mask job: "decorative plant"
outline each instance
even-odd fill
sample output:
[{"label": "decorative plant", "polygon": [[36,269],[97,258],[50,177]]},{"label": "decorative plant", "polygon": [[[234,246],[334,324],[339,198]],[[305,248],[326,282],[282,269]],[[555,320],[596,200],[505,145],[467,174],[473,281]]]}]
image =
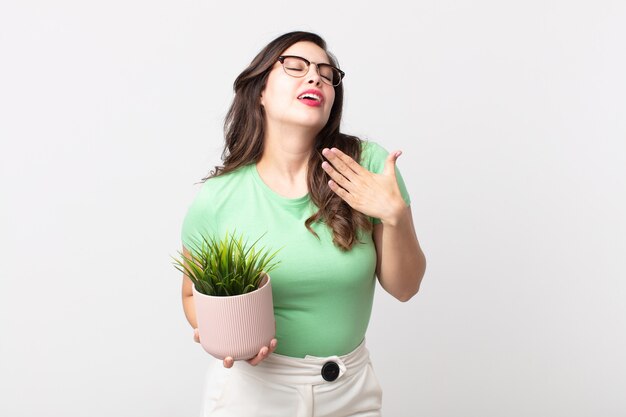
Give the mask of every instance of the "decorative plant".
[{"label": "decorative plant", "polygon": [[278,251],[271,254],[264,248],[258,249],[254,247],[263,236],[256,240],[252,245],[248,246],[248,241],[243,242],[243,236],[236,237],[234,233],[231,235],[227,232],[224,238],[219,240],[203,235],[189,251],[189,258],[179,251],[180,258],[174,258],[174,267],[190,278],[198,292],[212,296],[231,296],[244,294],[258,289],[263,277],[277,266],[281,262],[272,262]]}]

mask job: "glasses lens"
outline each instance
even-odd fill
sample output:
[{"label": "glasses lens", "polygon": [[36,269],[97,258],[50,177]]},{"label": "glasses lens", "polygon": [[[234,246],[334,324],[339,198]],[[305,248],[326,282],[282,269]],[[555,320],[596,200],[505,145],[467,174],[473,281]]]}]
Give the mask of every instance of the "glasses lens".
[{"label": "glasses lens", "polygon": [[331,85],[335,85],[339,79],[339,75],[336,70],[332,67],[324,64],[319,64],[319,72],[324,82]]},{"label": "glasses lens", "polygon": [[[302,77],[306,75],[308,71],[308,65],[306,61],[299,57],[285,57],[283,60],[283,68],[287,74],[296,77]],[[321,63],[318,66],[320,76],[325,83],[330,85],[337,86],[341,81],[341,73],[337,69],[330,65]]]},{"label": "glasses lens", "polygon": [[287,74],[291,75],[295,77],[300,77],[304,76],[307,72],[307,65],[305,61],[297,57],[286,57],[283,62],[283,66]]}]

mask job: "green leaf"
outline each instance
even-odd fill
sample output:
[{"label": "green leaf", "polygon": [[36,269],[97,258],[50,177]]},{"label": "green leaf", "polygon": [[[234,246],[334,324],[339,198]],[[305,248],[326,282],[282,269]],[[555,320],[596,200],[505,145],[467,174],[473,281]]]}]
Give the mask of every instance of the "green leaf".
[{"label": "green leaf", "polygon": [[228,296],[248,293],[257,289],[263,274],[268,273],[276,268],[280,262],[274,260],[280,249],[272,253],[264,247],[259,248],[258,244],[265,233],[258,238],[250,245],[243,235],[232,234],[227,231],[223,239],[218,239],[214,236],[202,235],[190,244],[189,257],[185,257],[183,253],[179,252],[180,258],[174,258],[174,267],[187,276],[192,281],[199,292],[209,295],[222,296]]}]

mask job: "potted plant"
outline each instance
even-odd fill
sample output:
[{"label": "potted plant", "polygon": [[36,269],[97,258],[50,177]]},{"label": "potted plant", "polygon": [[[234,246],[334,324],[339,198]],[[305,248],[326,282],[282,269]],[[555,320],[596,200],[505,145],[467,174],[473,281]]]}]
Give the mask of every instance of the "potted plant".
[{"label": "potted plant", "polygon": [[234,360],[249,359],[257,355],[262,346],[268,346],[275,335],[275,324],[271,284],[269,273],[280,263],[273,260],[278,251],[271,254],[264,248],[255,248],[260,238],[250,245],[243,241],[243,236],[230,235],[228,231],[222,240],[202,235],[189,250],[189,258],[179,251],[180,258],[174,260],[174,267],[191,279],[193,286],[193,293],[201,345],[210,354],[219,359],[231,356]]}]

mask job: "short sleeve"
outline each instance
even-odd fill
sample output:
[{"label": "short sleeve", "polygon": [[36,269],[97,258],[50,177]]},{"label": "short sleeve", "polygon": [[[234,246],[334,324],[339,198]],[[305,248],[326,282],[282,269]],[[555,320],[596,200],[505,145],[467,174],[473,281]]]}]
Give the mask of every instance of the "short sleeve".
[{"label": "short sleeve", "polygon": [[188,209],[183,221],[181,236],[182,243],[184,247],[191,251],[201,242],[203,237],[208,237],[212,235],[215,229],[214,222],[215,218],[210,201],[210,195],[207,182],[205,182],[197,195]]},{"label": "short sleeve", "polygon": [[[385,148],[375,142],[363,141],[362,144],[362,148],[361,165],[365,168],[372,172],[379,174],[383,172],[385,164],[385,161],[389,153]],[[410,197],[403,179],[397,164],[395,169],[397,182],[402,196],[407,206],[410,206]],[[381,219],[371,217],[373,224],[381,224]]]}]

